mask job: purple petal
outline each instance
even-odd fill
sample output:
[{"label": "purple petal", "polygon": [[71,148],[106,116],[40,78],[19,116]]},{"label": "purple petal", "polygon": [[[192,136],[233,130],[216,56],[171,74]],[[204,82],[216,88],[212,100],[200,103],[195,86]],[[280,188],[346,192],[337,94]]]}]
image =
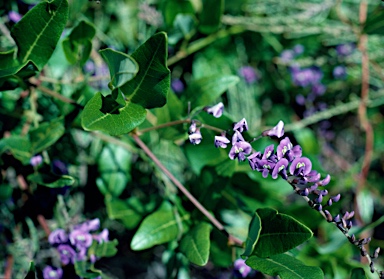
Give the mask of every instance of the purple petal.
[{"label": "purple petal", "polygon": [[224,106],[222,102],[221,102],[216,105],[207,109],[207,113],[212,114],[215,118],[219,118],[223,113],[224,109]]},{"label": "purple petal", "polygon": [[46,266],[43,270],[43,278],[46,279],[61,279],[63,274],[63,270],[61,268],[57,268],[50,266]]},{"label": "purple petal", "polygon": [[268,146],[267,146],[264,151],[264,153],[262,159],[267,159],[273,154],[274,150],[274,146],[273,144]]},{"label": "purple petal", "polygon": [[310,160],[308,158],[304,157],[299,157],[301,158],[295,158],[292,162],[290,166],[290,173],[293,175],[300,175],[305,176],[310,172],[312,168],[312,164]]},{"label": "purple petal", "polygon": [[280,120],[277,125],[273,128],[269,130],[263,132],[264,137],[265,136],[267,135],[271,137],[271,136],[275,136],[279,138],[283,136],[284,134],[284,122]]},{"label": "purple petal", "polygon": [[239,131],[241,133],[248,130],[248,127],[247,122],[245,118],[243,118],[243,119],[236,123],[234,126],[233,130],[235,131]]},{"label": "purple petal", "polygon": [[215,138],[214,143],[216,148],[220,147],[222,148],[226,148],[228,143],[230,143],[230,142],[226,137],[222,136],[215,136]]},{"label": "purple petal", "polygon": [[53,231],[49,234],[48,240],[51,245],[58,244],[63,244],[67,242],[68,242],[68,236],[65,230],[63,229],[57,229]]},{"label": "purple petal", "polygon": [[288,160],[284,158],[282,159],[276,163],[276,164],[273,169],[272,174],[272,178],[275,179],[279,176],[277,175],[282,171],[287,168],[288,164]]}]

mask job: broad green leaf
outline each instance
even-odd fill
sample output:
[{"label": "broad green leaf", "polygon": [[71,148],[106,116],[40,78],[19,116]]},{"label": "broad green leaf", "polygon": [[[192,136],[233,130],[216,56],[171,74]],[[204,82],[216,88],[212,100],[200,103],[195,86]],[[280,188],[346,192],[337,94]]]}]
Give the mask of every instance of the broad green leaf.
[{"label": "broad green leaf", "polygon": [[65,129],[62,118],[58,118],[50,122],[42,123],[38,127],[34,129],[29,132],[29,136],[31,145],[31,153],[34,154],[38,153],[46,149],[56,142],[64,133]]},{"label": "broad green leaf", "polygon": [[68,4],[67,0],[54,0],[50,2],[41,2],[34,7],[15,25],[11,31],[11,35],[14,39],[18,48],[17,57],[20,63],[24,64],[28,61],[33,61],[40,71],[50,58],[65,27],[68,16]]},{"label": "broad green leaf", "polygon": [[130,80],[135,77],[139,70],[139,66],[133,58],[126,54],[112,49],[107,48],[99,51],[102,56],[106,62],[109,68],[111,79],[111,83],[113,88],[120,87]]},{"label": "broad green leaf", "polygon": [[158,210],[151,214],[146,217],[143,221],[139,227],[132,240],[131,245],[131,249],[137,251],[142,250],[177,239],[178,235],[182,232],[183,226],[182,222],[189,218],[188,214],[178,218],[175,214],[174,210],[169,202],[165,201]]},{"label": "broad green leaf", "polygon": [[363,191],[358,192],[356,199],[358,206],[359,212],[362,219],[366,224],[372,222],[372,218],[374,211],[374,199],[371,193],[367,190],[363,190]]},{"label": "broad green leaf", "polygon": [[229,87],[234,85],[239,82],[239,78],[236,76],[227,75],[225,76],[211,76],[202,78],[191,82],[187,90],[186,91],[187,101],[190,101],[192,107],[212,105]]},{"label": "broad green leaf", "polygon": [[24,164],[27,164],[32,156],[30,152],[31,146],[29,139],[27,137],[15,136],[9,136],[11,137],[1,139],[0,142],[0,154],[4,153],[6,151],[10,151],[15,158],[19,160]]},{"label": "broad green leaf", "polygon": [[208,262],[210,247],[210,237],[211,225],[204,222],[202,222],[197,225],[184,236],[180,243],[180,251],[185,254],[189,261],[195,264],[200,266],[204,266]]},{"label": "broad green leaf", "polygon": [[310,229],[290,216],[278,213],[275,209],[265,208],[256,211],[260,218],[262,227],[259,238],[254,249],[253,255],[254,254],[260,257],[269,257],[269,256],[283,253],[297,246],[312,237],[312,233]]},{"label": "broad green leaf", "polygon": [[170,71],[167,67],[167,58],[168,54],[167,43],[167,35],[163,31],[154,35],[150,38],[134,52],[131,56],[139,65],[139,70],[137,74],[133,79],[126,83],[121,88],[121,90],[130,102],[140,105],[145,108],[150,108],[161,107],[165,105],[167,96],[170,86]]},{"label": "broad green leaf", "polygon": [[273,276],[278,276],[282,279],[320,279],[324,278],[323,271],[318,267],[307,266],[298,260],[293,257],[286,254],[281,254],[265,258],[261,258],[253,256],[246,260],[246,264],[254,269],[266,274]]},{"label": "broad green leaf", "polygon": [[92,40],[94,37],[96,33],[96,30],[94,26],[89,22],[82,20],[73,28],[73,29],[70,34],[69,37],[71,40],[79,41],[86,40]]},{"label": "broad green leaf", "polygon": [[59,188],[72,185],[75,181],[74,178],[68,175],[56,175],[52,173],[36,173],[28,176],[27,179],[40,185],[43,185],[52,188]]},{"label": "broad green leaf", "polygon": [[86,261],[75,261],[74,265],[76,274],[84,278],[94,278],[99,277],[102,273],[101,271],[93,269],[91,263],[90,263]]},{"label": "broad green leaf", "polygon": [[37,276],[35,266],[33,261],[31,261],[30,264],[29,270],[25,278],[23,279],[33,279],[37,278]]},{"label": "broad green leaf", "polygon": [[105,199],[105,203],[108,216],[112,220],[116,219],[121,220],[125,227],[129,229],[133,229],[138,225],[141,220],[143,215],[142,210],[133,199],[136,199],[133,197],[125,201],[120,199],[114,198],[109,194]]},{"label": "broad green leaf", "polygon": [[261,220],[257,212],[254,212],[254,214],[250,223],[247,238],[245,242],[245,250],[242,256],[250,256],[253,252],[255,248],[255,246],[259,238],[262,227],[261,226]]},{"label": "broad green leaf", "polygon": [[95,250],[95,255],[98,257],[110,257],[114,256],[117,252],[117,248],[115,247],[118,245],[118,241],[119,240],[115,239],[112,241],[98,243]]},{"label": "broad green leaf", "polygon": [[199,17],[199,31],[202,33],[206,34],[210,34],[218,30],[219,27],[221,23],[221,19],[224,9],[224,0],[203,0],[203,5],[201,13]]},{"label": "broad green leaf", "polygon": [[304,128],[296,130],[295,129],[294,134],[296,139],[302,148],[304,151],[305,149],[306,154],[318,154],[320,150],[320,148],[317,139],[316,141],[316,136],[312,130],[308,128]]},{"label": "broad green leaf", "polygon": [[368,13],[367,19],[364,26],[363,32],[367,34],[374,34],[383,35],[384,33],[384,12],[382,5],[379,4],[374,11],[369,14]]},{"label": "broad green leaf", "polygon": [[97,178],[96,183],[103,195],[110,194],[115,197],[118,197],[122,193],[125,188],[128,181],[127,177],[125,173],[117,172],[110,173],[106,172],[102,173],[100,178]]},{"label": "broad green leaf", "polygon": [[106,112],[102,112],[103,108],[108,105],[107,101],[113,99],[108,96],[104,98],[99,91],[86,105],[82,113],[81,118],[82,125],[85,130],[99,130],[114,135],[121,135],[129,132],[139,125],[145,120],[146,114],[146,110],[141,106],[127,101],[125,106],[121,108],[118,108],[114,111]]},{"label": "broad green leaf", "polygon": [[350,279],[365,279],[367,278],[365,272],[363,268],[356,268],[352,269],[352,271]]},{"label": "broad green leaf", "polygon": [[172,26],[177,15],[180,14],[191,14],[191,15],[195,14],[195,11],[192,4],[190,0],[169,0],[164,2],[163,10],[164,18],[165,16],[165,21],[168,26]]},{"label": "broad green leaf", "polygon": [[195,19],[194,15],[190,14],[178,14],[175,19],[173,23],[173,29],[169,32],[168,33],[168,40],[169,44],[174,45],[179,41],[184,38],[185,39],[190,39],[190,38],[195,32],[196,19]]}]

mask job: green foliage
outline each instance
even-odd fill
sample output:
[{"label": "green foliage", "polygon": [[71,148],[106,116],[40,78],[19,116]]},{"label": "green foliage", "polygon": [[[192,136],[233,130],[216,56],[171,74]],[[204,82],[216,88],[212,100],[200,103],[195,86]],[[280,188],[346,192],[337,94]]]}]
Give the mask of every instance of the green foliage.
[{"label": "green foliage", "polygon": [[221,23],[221,17],[223,13],[224,7],[224,0],[203,0],[202,11],[199,17],[199,31],[205,34],[210,34],[218,30]]},{"label": "green foliage", "polygon": [[255,256],[251,256],[246,262],[249,266],[266,274],[273,276],[278,276],[283,279],[315,279],[324,278],[324,275],[321,269],[317,267],[307,266],[302,263],[293,257],[286,254],[281,254],[265,258],[260,258]]},{"label": "green foliage", "polygon": [[37,278],[35,266],[33,261],[30,262],[30,267],[28,272],[24,279],[33,279]]},{"label": "green foliage", "polygon": [[208,261],[209,256],[210,244],[210,232],[212,227],[209,224],[202,222],[191,229],[183,238],[180,243],[180,251],[185,254],[189,261],[197,265],[202,266],[206,265]]},{"label": "green foliage", "polygon": [[364,269],[360,268],[354,268],[353,270],[352,268],[351,279],[365,279],[368,277],[366,277]]}]

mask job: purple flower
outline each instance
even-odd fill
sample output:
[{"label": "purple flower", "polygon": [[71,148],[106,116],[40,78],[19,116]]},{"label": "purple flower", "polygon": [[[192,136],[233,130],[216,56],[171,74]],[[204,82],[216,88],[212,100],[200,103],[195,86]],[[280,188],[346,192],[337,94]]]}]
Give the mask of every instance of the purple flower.
[{"label": "purple flower", "polygon": [[239,131],[241,133],[248,130],[248,127],[247,122],[245,118],[243,118],[243,119],[236,123],[233,128],[234,131]]},{"label": "purple flower", "polygon": [[245,260],[241,259],[237,259],[234,263],[234,270],[238,272],[239,272],[242,277],[243,278],[247,277],[247,275],[253,270],[249,266],[245,264]]},{"label": "purple flower", "polygon": [[10,11],[8,14],[8,16],[9,20],[15,23],[16,23],[21,20],[22,16],[18,13],[14,11]]},{"label": "purple flower", "polygon": [[259,167],[259,162],[261,159],[261,154],[260,152],[256,152],[254,153],[247,158],[249,162],[249,164],[253,171],[254,170],[260,170]]},{"label": "purple flower", "polygon": [[276,164],[277,163],[264,159],[263,159],[258,162],[258,170],[263,173],[262,174],[262,175],[265,179],[271,171],[272,172]]},{"label": "purple flower", "polygon": [[42,156],[40,155],[35,155],[37,156],[33,156],[30,160],[30,164],[34,167],[35,167],[41,164],[43,160]]},{"label": "purple flower", "polygon": [[299,44],[295,45],[293,48],[293,52],[297,55],[299,55],[303,53],[305,48],[304,47],[303,45]]},{"label": "purple flower", "polygon": [[281,160],[277,162],[273,169],[272,174],[272,178],[275,179],[277,178],[279,173],[280,173],[283,178],[286,179],[287,179],[287,176],[286,169],[289,163],[287,159],[283,158]]},{"label": "purple flower", "polygon": [[239,131],[235,131],[234,135],[232,137],[232,145],[233,145],[238,142],[242,141],[246,141],[245,140],[242,135]]},{"label": "purple flower", "polygon": [[249,66],[244,66],[239,69],[238,74],[244,79],[246,83],[251,84],[255,83],[259,78],[259,77],[253,67]]},{"label": "purple flower", "polygon": [[172,90],[176,93],[180,93],[184,91],[185,87],[183,82],[179,79],[172,79],[171,86]]},{"label": "purple flower", "polygon": [[287,152],[287,151],[291,150],[293,146],[289,138],[287,137],[285,137],[285,138],[281,140],[279,145],[277,147],[277,159],[279,160],[283,158]]},{"label": "purple flower", "polygon": [[224,106],[222,102],[220,102],[214,106],[211,107],[206,109],[206,112],[213,115],[215,118],[219,118],[223,114]]},{"label": "purple flower", "polygon": [[46,279],[61,279],[63,274],[63,270],[61,268],[57,268],[50,266],[46,266],[43,270],[43,278]]},{"label": "purple flower", "polygon": [[321,71],[318,67],[312,67],[310,68],[302,68],[304,69],[296,68],[292,68],[291,71],[291,75],[293,83],[297,86],[304,87],[317,84],[321,81],[323,75]]},{"label": "purple flower", "polygon": [[232,147],[229,153],[229,157],[232,161],[233,160],[237,157],[239,161],[244,161],[245,159],[245,155],[247,155],[251,153],[252,149],[251,145],[248,142],[244,141],[238,141],[240,142],[236,142]]},{"label": "purple flower", "polygon": [[296,103],[303,106],[304,105],[305,105],[306,100],[304,96],[300,94],[296,96]]},{"label": "purple flower", "polygon": [[193,133],[189,135],[189,139],[191,143],[195,145],[200,144],[202,140],[202,136],[200,130],[201,129],[195,129],[197,130]]},{"label": "purple flower", "polygon": [[338,65],[340,66],[336,66],[333,70],[333,77],[336,79],[345,79],[346,77],[347,72],[346,71],[346,67],[344,66]]},{"label": "purple flower", "polygon": [[351,55],[355,48],[355,44],[353,43],[347,43],[345,44],[341,44],[337,46],[336,47],[336,51],[339,56],[346,56]]},{"label": "purple flower", "polygon": [[269,130],[264,131],[262,134],[264,136],[275,136],[279,138],[283,136],[284,134],[284,122],[280,120],[277,125],[273,128]]},{"label": "purple flower", "polygon": [[80,224],[77,225],[73,228],[76,230],[80,230],[84,232],[94,231],[99,229],[100,227],[100,221],[98,218],[94,218],[96,219],[89,220]]},{"label": "purple flower", "polygon": [[110,239],[108,239],[109,235],[109,230],[105,228],[101,233],[97,235],[93,235],[93,239],[94,239],[100,243],[105,242],[106,242]]},{"label": "purple flower", "polygon": [[75,251],[70,245],[62,244],[58,246],[57,249],[59,253],[61,262],[65,265],[72,263],[73,265],[76,256],[76,252]]},{"label": "purple flower", "polygon": [[84,231],[79,229],[75,229],[70,233],[69,238],[72,245],[79,249],[86,248],[90,247],[92,243],[92,235],[86,231]]},{"label": "purple flower", "polygon": [[68,236],[65,230],[63,229],[57,229],[53,231],[49,234],[48,240],[51,245],[58,244],[63,244],[68,242]]},{"label": "purple flower", "polygon": [[281,60],[285,63],[287,63],[294,59],[295,55],[294,51],[290,50],[285,50],[281,52],[280,56]]},{"label": "purple flower", "polygon": [[292,162],[290,166],[290,172],[292,175],[299,176],[306,176],[312,169],[312,164],[310,160],[308,158],[304,157],[298,157],[300,158],[295,158]]},{"label": "purple flower", "polygon": [[196,122],[194,121],[192,121],[191,126],[190,124],[189,131],[188,130],[189,134],[192,134],[196,132],[197,130]]},{"label": "purple flower", "polygon": [[264,160],[268,159],[274,152],[274,146],[272,143],[271,145],[267,146],[264,151],[262,158]]},{"label": "purple flower", "polygon": [[226,137],[222,136],[215,136],[215,138],[214,143],[216,148],[220,147],[222,148],[226,148],[228,143],[230,143],[230,139],[229,141]]},{"label": "purple flower", "polygon": [[326,91],[326,86],[320,83],[316,84],[314,84],[311,89],[312,93],[313,93],[318,96],[319,96],[323,95]]}]

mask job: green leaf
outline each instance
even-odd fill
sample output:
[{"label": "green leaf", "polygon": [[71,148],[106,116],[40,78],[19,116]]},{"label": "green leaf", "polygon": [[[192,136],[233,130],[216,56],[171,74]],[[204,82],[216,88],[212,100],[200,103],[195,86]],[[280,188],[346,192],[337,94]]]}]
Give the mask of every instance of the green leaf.
[{"label": "green leaf", "polygon": [[170,203],[166,201],[164,201],[158,210],[151,214],[146,217],[141,224],[134,236],[131,243],[131,249],[137,251],[147,249],[159,244],[162,244],[170,241],[175,240],[182,231],[183,226],[182,222],[189,218],[188,214],[178,218],[177,218],[172,207]]},{"label": "green leaf", "polygon": [[16,136],[14,135],[7,138],[4,138],[0,140],[0,154],[4,153],[6,151],[10,151],[15,158],[19,160],[24,164],[27,164],[32,156],[30,152],[31,146],[29,139],[26,137]]},{"label": "green leaf", "polygon": [[300,128],[302,129],[295,130],[294,133],[296,139],[302,148],[304,151],[305,149],[306,154],[318,154],[320,151],[320,147],[316,138],[316,136],[312,130],[308,128]]},{"label": "green leaf", "polygon": [[11,35],[14,39],[18,48],[17,55],[20,64],[24,64],[28,61],[33,61],[40,71],[47,62],[48,62],[65,27],[68,16],[68,4],[67,0],[54,0],[51,2],[41,2],[34,7],[15,25],[11,31]]},{"label": "green leaf", "polygon": [[114,256],[117,252],[118,251],[116,247],[118,244],[118,240],[116,239],[112,240],[114,241],[102,242],[97,244],[95,251],[95,255],[98,257],[110,257]]},{"label": "green leaf", "polygon": [[350,279],[365,279],[367,278],[365,272],[363,268],[356,268],[352,269],[352,270]]},{"label": "green leaf", "polygon": [[125,106],[109,112],[102,112],[103,106],[106,100],[111,97],[103,97],[100,92],[97,92],[87,104],[84,109],[81,116],[81,121],[82,125],[85,130],[99,130],[114,135],[119,135],[127,133],[131,131],[145,120],[146,114],[146,110],[141,106],[127,101]]},{"label": "green leaf", "polygon": [[46,122],[41,124],[36,128],[30,131],[29,135],[31,146],[31,153],[34,154],[38,153],[44,150],[49,147],[57,141],[64,133],[65,129],[62,118],[58,118],[50,122]]},{"label": "green leaf", "polygon": [[266,274],[273,276],[280,276],[281,279],[317,279],[324,278],[324,275],[321,269],[318,267],[307,266],[303,264],[298,260],[286,254],[279,254],[281,255],[276,255],[269,258],[260,258],[255,256],[251,256],[247,261],[246,259],[246,264],[254,269]]},{"label": "green leaf", "polygon": [[30,264],[29,270],[25,278],[23,279],[33,279],[37,278],[37,276],[35,266],[33,261],[31,261]]},{"label": "green leaf", "polygon": [[164,14],[165,21],[168,26],[172,26],[175,19],[178,14],[191,14],[191,15],[195,14],[195,11],[191,2],[192,1],[186,0],[169,0],[164,2],[163,12]]},{"label": "green leaf", "polygon": [[210,247],[210,237],[211,225],[205,222],[201,222],[185,235],[181,241],[180,246],[180,251],[185,254],[189,261],[195,264],[200,266],[204,266],[208,262]]},{"label": "green leaf", "polygon": [[130,102],[141,105],[145,108],[152,108],[165,106],[167,94],[170,88],[170,71],[167,67],[167,57],[168,53],[167,44],[167,35],[163,31],[154,35],[150,38],[134,52],[131,56],[139,65],[139,70],[137,74],[133,79],[126,83],[120,88]]},{"label": "green leaf", "polygon": [[255,246],[259,238],[262,227],[261,226],[261,220],[256,211],[253,215],[252,219],[249,226],[248,234],[247,238],[245,242],[245,250],[242,256],[250,256],[253,252],[255,248]]},{"label": "green leaf", "polygon": [[94,270],[92,266],[89,262],[85,261],[75,261],[74,265],[76,274],[84,278],[95,278],[101,275],[102,274],[101,271],[97,270]]},{"label": "green leaf", "polygon": [[140,205],[138,205],[134,197],[127,200],[122,200],[115,198],[114,199],[111,195],[107,195],[105,199],[105,203],[108,216],[112,220],[116,219],[121,220],[125,227],[129,229],[133,229],[138,225],[142,218],[142,213],[140,209]]},{"label": "green leaf", "polygon": [[27,179],[32,182],[52,188],[59,188],[72,185],[75,181],[74,178],[68,175],[56,175],[52,173],[35,173],[28,176]]},{"label": "green leaf", "polygon": [[11,197],[12,195],[13,189],[11,185],[7,184],[0,184],[0,201],[4,201]]},{"label": "green leaf", "polygon": [[374,11],[369,14],[368,14],[363,31],[363,32],[367,34],[371,34],[384,35],[384,11],[383,7],[379,4]]},{"label": "green leaf", "polygon": [[260,257],[268,257],[272,255],[283,253],[297,246],[312,237],[312,233],[310,229],[290,216],[283,214],[279,214],[276,210],[268,208],[258,209],[257,212],[261,220],[261,225],[262,227],[259,238],[254,249],[254,254]]},{"label": "green leaf", "polygon": [[135,77],[139,70],[139,66],[133,58],[128,55],[118,51],[112,49],[106,48],[108,49],[100,50],[99,52],[102,56],[106,62],[109,68],[111,79],[111,83],[114,88],[120,87],[130,80]]},{"label": "green leaf", "polygon": [[224,0],[203,0],[203,4],[202,11],[199,17],[199,31],[204,34],[210,34],[217,31],[218,30],[221,23],[221,19],[224,9]]},{"label": "green leaf", "polygon": [[211,76],[202,78],[191,82],[186,92],[187,100],[191,102],[191,107],[203,106],[210,105],[220,97],[229,87],[234,85],[239,82],[239,78],[237,76],[229,75],[221,76]]},{"label": "green leaf", "polygon": [[365,224],[366,223],[371,223],[374,211],[374,199],[372,196],[370,191],[366,190],[361,190],[363,191],[359,191],[357,195],[356,200],[360,214],[361,217]]},{"label": "green leaf", "polygon": [[72,64],[79,62],[83,66],[88,59],[90,55],[92,48],[92,40],[96,33],[95,27],[90,23],[82,20],[73,29],[68,37],[62,41],[63,49],[66,57],[68,61]]}]

